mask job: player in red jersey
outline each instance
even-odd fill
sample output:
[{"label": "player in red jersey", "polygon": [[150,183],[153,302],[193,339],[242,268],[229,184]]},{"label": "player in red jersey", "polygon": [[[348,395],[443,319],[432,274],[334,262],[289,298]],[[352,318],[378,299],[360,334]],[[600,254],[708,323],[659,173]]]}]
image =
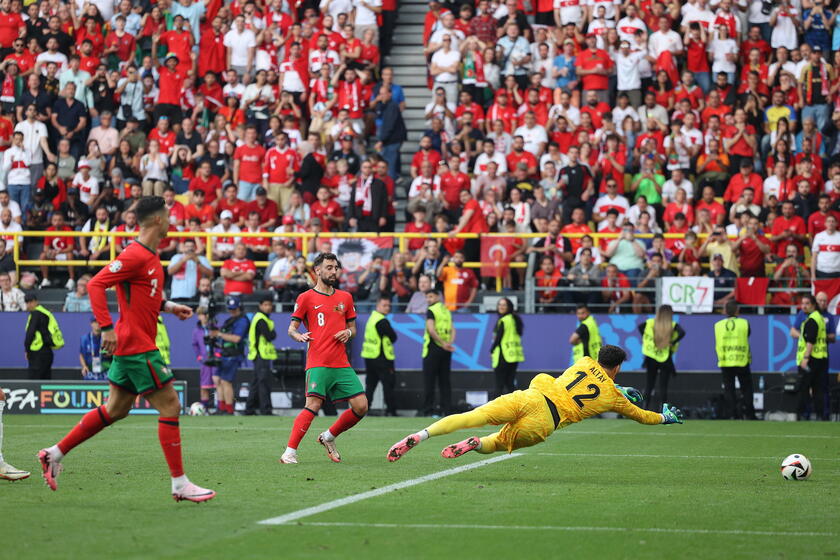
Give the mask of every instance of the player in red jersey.
[{"label": "player in red jersey", "polygon": [[[355,372],[350,365],[344,345],[356,335],[356,315],[352,297],[349,293],[335,288],[341,272],[341,265],[335,254],[322,252],[314,261],[314,268],[317,278],[316,286],[298,296],[288,331],[289,336],[296,341],[308,343],[306,370],[306,404],[295,420],[286,450],[279,459],[281,463],[297,463],[297,448],[325,400],[329,398],[334,402],[346,400],[349,406],[329,429],[318,436],[318,442],[324,446],[330,459],[335,462],[342,461],[335,445],[335,438],[358,423],[368,411],[368,403],[364,389]],[[309,332],[300,333],[299,328],[302,322]]]},{"label": "player in red jersey", "polygon": [[[172,478],[172,495],[178,501],[204,502],[216,496],[214,491],[199,487],[188,480],[183,471],[179,425],[180,401],[170,382],[173,378],[171,371],[166,367],[155,344],[158,316],[162,309],[183,320],[192,316],[192,309],[162,299],[164,276],[157,249],[168,233],[169,219],[164,199],[160,197],[142,197],[133,208],[140,227],[138,238],[88,283],[88,291],[95,318],[102,328],[102,351],[114,356],[109,373],[110,393],[107,403],[88,412],[76,426],[57,444],[39,451],[38,456],[46,483],[53,490],[57,490],[57,478],[62,469],[61,460],[72,449],[113,423],[127,416],[139,393],[160,412],[158,435]],[[116,289],[121,317],[114,328],[104,291],[113,285]]]}]

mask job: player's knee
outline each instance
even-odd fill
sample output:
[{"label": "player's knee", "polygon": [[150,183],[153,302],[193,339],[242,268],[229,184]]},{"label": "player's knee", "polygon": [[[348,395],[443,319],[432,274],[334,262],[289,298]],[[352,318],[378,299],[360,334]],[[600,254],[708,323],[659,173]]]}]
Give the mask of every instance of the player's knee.
[{"label": "player's knee", "polygon": [[313,397],[307,397],[305,403],[305,408],[310,409],[313,413],[317,413],[321,409],[323,401],[319,398]]},{"label": "player's knee", "polygon": [[359,403],[351,406],[353,413],[360,418],[365,416],[368,411],[368,404],[366,400],[362,403]]},{"label": "player's knee", "polygon": [[111,423],[121,420],[127,417],[129,413],[131,408],[130,406],[126,407],[116,406],[112,408],[108,406],[108,415],[111,419]]}]

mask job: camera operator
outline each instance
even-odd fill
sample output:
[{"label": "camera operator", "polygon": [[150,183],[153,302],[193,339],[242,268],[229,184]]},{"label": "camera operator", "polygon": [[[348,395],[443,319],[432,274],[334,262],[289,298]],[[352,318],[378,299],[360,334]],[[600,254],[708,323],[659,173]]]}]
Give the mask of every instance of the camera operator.
[{"label": "camera operator", "polygon": [[245,415],[255,415],[257,406],[262,415],[272,415],[270,380],[274,361],[277,357],[277,352],[272,342],[276,337],[274,322],[269,318],[274,306],[273,297],[265,296],[259,301],[259,310],[253,316],[248,333],[249,347],[248,359],[254,363],[254,375],[246,405]]},{"label": "camera operator", "polygon": [[219,340],[221,349],[221,363],[218,367],[217,374],[219,381],[219,389],[217,397],[218,405],[218,414],[234,414],[234,399],[233,382],[238,369],[244,356],[244,345],[249,327],[249,323],[242,310],[241,299],[237,296],[230,296],[225,300],[229,315],[220,329],[211,330],[210,336]]}]

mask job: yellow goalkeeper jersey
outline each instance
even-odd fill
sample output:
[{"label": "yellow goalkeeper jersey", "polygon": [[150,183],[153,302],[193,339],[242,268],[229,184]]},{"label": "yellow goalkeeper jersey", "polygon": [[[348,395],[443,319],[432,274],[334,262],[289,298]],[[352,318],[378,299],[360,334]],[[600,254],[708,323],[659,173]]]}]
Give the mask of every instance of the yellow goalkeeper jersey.
[{"label": "yellow goalkeeper jersey", "polygon": [[530,388],[539,390],[555,404],[560,415],[560,422],[558,429],[604,412],[612,411],[643,424],[661,424],[661,417],[659,413],[644,410],[631,403],[617,388],[613,381],[596,361],[589,357],[583,357],[557,378],[543,373],[539,374],[530,382]]}]

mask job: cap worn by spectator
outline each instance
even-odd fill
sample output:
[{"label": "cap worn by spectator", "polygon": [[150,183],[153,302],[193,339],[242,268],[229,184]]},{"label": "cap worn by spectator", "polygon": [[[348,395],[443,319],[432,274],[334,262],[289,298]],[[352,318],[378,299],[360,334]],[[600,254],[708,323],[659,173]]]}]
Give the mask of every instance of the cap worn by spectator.
[{"label": "cap worn by spectator", "polygon": [[83,159],[79,161],[77,168],[79,170],[81,170],[85,168],[90,170],[91,169],[90,165],[88,161]]},{"label": "cap worn by spectator", "polygon": [[226,306],[228,310],[237,309],[241,309],[241,300],[238,296],[232,295],[227,298],[226,302]]},{"label": "cap worn by spectator", "polygon": [[267,196],[267,192],[265,188],[260,186],[255,190],[256,196]]},{"label": "cap worn by spectator", "polygon": [[713,261],[715,259],[719,259],[723,260],[723,255],[720,253],[714,253],[712,257]]},{"label": "cap worn by spectator", "polygon": [[283,225],[291,225],[295,224],[295,219],[291,216],[284,216],[282,222]]},{"label": "cap worn by spectator", "polygon": [[220,214],[220,219],[224,220],[225,219],[233,219],[233,213],[229,210],[223,210]]}]

